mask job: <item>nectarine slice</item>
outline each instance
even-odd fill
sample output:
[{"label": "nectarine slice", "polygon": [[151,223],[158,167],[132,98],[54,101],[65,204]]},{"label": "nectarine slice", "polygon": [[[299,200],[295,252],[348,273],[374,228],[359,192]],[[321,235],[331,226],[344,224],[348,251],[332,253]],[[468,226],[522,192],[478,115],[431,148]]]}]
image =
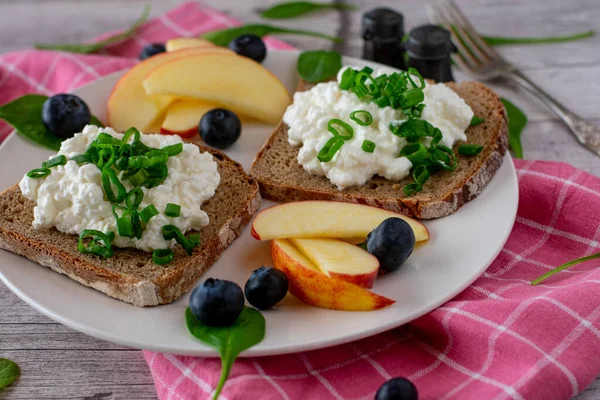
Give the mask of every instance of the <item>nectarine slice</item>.
[{"label": "nectarine slice", "polygon": [[395,303],[394,300],[373,293],[361,287],[342,280],[329,277],[318,270],[318,268],[289,241],[284,239],[279,239],[271,241],[271,250],[274,266],[285,273],[289,281],[289,289],[290,293],[306,304],[327,309],[353,311],[367,311],[379,309]]},{"label": "nectarine slice", "polygon": [[189,48],[196,47],[216,47],[213,43],[207,40],[198,38],[188,37],[182,37],[178,38],[171,39],[166,42],[166,51],[171,52]]},{"label": "nectarine slice", "polygon": [[165,118],[160,129],[160,133],[167,134],[175,134],[187,138],[198,134],[198,128],[199,122],[203,115],[212,109],[216,108],[216,106],[205,102],[193,100],[178,100],[170,106],[167,110]]},{"label": "nectarine slice", "polygon": [[226,54],[213,54],[209,55],[199,54],[179,58],[157,68],[144,80],[143,84],[147,94],[152,95],[158,94],[196,99],[219,104],[239,114],[254,118],[267,123],[274,124],[278,123],[287,107],[291,102],[291,98],[283,84],[270,72],[260,64],[246,57]]},{"label": "nectarine slice", "polygon": [[360,204],[330,201],[301,201],[281,204],[262,210],[254,219],[251,232],[252,236],[259,240],[265,240],[285,238],[312,238],[317,237],[340,238],[364,238],[384,220],[391,217],[403,218],[410,225],[415,234],[416,241],[429,240],[429,232],[423,224],[416,220],[394,212]]}]

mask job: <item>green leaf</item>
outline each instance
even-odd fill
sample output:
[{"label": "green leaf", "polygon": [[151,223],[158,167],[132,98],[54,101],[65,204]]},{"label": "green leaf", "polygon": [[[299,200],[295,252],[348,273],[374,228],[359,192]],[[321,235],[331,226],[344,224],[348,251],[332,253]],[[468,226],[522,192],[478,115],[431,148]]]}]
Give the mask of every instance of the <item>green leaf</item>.
[{"label": "green leaf", "polygon": [[17,364],[13,361],[4,358],[0,358],[0,390],[10,385],[15,382],[20,375],[20,370]]},{"label": "green leaf", "polygon": [[[11,125],[22,136],[32,142],[50,149],[58,151],[64,138],[57,137],[48,130],[42,120],[42,110],[44,102],[49,98],[47,96],[33,94],[20,97],[7,104],[0,106],[0,119],[4,120]],[[90,123],[100,126],[104,125],[94,116],[92,116]]]},{"label": "green leaf", "polygon": [[297,63],[297,69],[300,77],[306,81],[313,83],[325,81],[335,76],[342,67],[342,59],[340,54],[335,51],[307,51],[300,54]]},{"label": "green leaf", "polygon": [[523,153],[521,143],[521,133],[528,121],[527,117],[522,110],[505,98],[500,98],[506,110],[508,119],[508,125],[509,145],[513,152],[515,158],[523,158]]},{"label": "green leaf", "polygon": [[473,116],[471,121],[470,122],[470,126],[476,126],[481,124],[486,121],[484,120],[486,119],[477,116]]},{"label": "green leaf", "polygon": [[261,17],[268,19],[286,19],[300,16],[325,9],[331,9],[350,10],[354,11],[359,10],[357,6],[349,4],[322,3],[303,1],[296,1],[292,2],[286,2],[277,4],[265,10],[260,13]]},{"label": "green leaf", "polygon": [[525,44],[534,44],[555,43],[579,40],[591,37],[595,34],[593,30],[589,30],[587,31],[570,35],[542,37],[499,37],[482,35],[482,37],[488,44],[493,45]]},{"label": "green leaf", "polygon": [[91,117],[90,124],[99,127],[105,127],[105,126],[96,116],[92,115]]},{"label": "green leaf", "polygon": [[75,53],[87,54],[96,52],[104,48],[122,41],[131,37],[135,34],[137,29],[146,22],[149,16],[151,8],[150,4],[147,4],[144,9],[141,16],[124,32],[112,36],[97,43],[85,44],[36,44],[33,46],[37,49],[48,50],[54,50]]},{"label": "green leaf", "polygon": [[273,34],[292,34],[316,37],[332,41],[336,43],[342,42],[341,38],[318,32],[302,30],[298,30],[262,24],[248,24],[242,26],[215,31],[208,32],[202,35],[201,37],[212,42],[216,45],[226,47],[234,39],[242,35],[251,34],[261,37]]},{"label": "green leaf", "polygon": [[217,399],[229,374],[231,368],[238,355],[243,351],[259,343],[263,340],[265,333],[265,319],[259,311],[253,308],[245,307],[239,317],[231,326],[223,327],[210,327],[203,324],[197,320],[188,307],[186,310],[186,325],[191,334],[198,339],[211,347],[215,348],[220,354],[222,365],[222,370],[220,379],[213,399]]},{"label": "green leaf", "polygon": [[600,258],[600,252],[588,256],[579,258],[568,262],[546,273],[532,281],[531,280],[531,285],[536,285],[540,283],[550,277],[574,265],[587,261],[595,259]]}]

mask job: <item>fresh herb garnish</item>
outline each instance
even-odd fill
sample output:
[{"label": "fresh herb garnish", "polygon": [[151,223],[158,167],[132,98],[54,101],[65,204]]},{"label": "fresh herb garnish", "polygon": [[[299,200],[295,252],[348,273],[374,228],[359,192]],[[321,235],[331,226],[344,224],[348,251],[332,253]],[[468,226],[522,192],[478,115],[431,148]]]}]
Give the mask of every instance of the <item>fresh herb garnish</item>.
[{"label": "fresh herb garnish", "polygon": [[470,125],[468,126],[476,126],[481,124],[485,122],[485,119],[477,116],[473,116],[470,122]]},{"label": "fresh herb garnish", "polygon": [[525,44],[534,44],[555,43],[579,40],[591,37],[595,34],[593,30],[589,30],[584,32],[569,35],[559,36],[537,37],[499,37],[482,35],[482,37],[488,44],[493,45]]},{"label": "fresh herb garnish", "polygon": [[321,82],[329,79],[335,76],[342,67],[342,62],[341,55],[335,51],[307,51],[300,54],[297,63],[297,69],[300,77],[306,81],[313,83]]},{"label": "fresh herb garnish", "polygon": [[292,18],[326,9],[335,9],[350,10],[354,11],[359,10],[357,6],[349,4],[322,3],[303,1],[295,1],[293,2],[287,2],[276,4],[260,13],[261,17],[268,19],[285,19]]},{"label": "fresh herb garnish", "polygon": [[362,150],[368,153],[373,153],[376,147],[376,144],[373,142],[368,140],[364,140],[361,146]]},{"label": "fresh herb garnish", "polygon": [[96,43],[84,44],[35,44],[35,49],[50,50],[54,50],[75,53],[85,54],[94,53],[103,49],[111,45],[115,44],[131,37],[135,34],[137,29],[146,22],[149,16],[151,7],[148,3],[144,9],[141,16],[126,31],[103,40]]},{"label": "fresh herb garnish", "polygon": [[594,254],[576,259],[563,264],[556,268],[531,281],[531,285],[536,285],[540,283],[550,277],[574,265],[587,261],[595,259],[600,258],[600,252]]},{"label": "fresh herb garnish", "polygon": [[460,155],[467,156],[474,156],[479,154],[483,150],[483,146],[475,144],[463,144],[458,147],[458,152]]},{"label": "fresh herb garnish", "polygon": [[213,399],[217,399],[228,377],[231,368],[238,355],[243,351],[259,343],[263,340],[265,333],[265,319],[259,311],[253,308],[245,307],[237,319],[231,326],[221,327],[210,327],[203,324],[194,316],[188,306],[186,310],[186,324],[188,329],[192,335],[209,346],[216,349],[220,354],[222,365],[222,369],[221,376],[215,391]]},{"label": "fresh herb garnish", "polygon": [[370,125],[373,121],[373,119],[372,114],[365,110],[356,110],[350,113],[350,119],[357,123],[357,124],[362,126],[366,126]]},{"label": "fresh herb garnish", "polygon": [[[9,103],[0,106],[0,119],[4,120],[14,128],[23,137],[35,143],[53,150],[59,150],[62,142],[66,138],[61,138],[54,135],[47,129],[42,119],[42,108],[44,103],[48,98],[47,96],[34,94],[29,94],[16,99]],[[102,126],[100,121],[93,115],[90,124]]]},{"label": "fresh herb garnish", "polygon": [[20,370],[18,366],[14,361],[4,358],[0,358],[0,390],[10,385],[15,382],[20,375]]},{"label": "fresh herb garnish", "polygon": [[507,99],[501,97],[501,101],[506,109],[508,120],[508,127],[509,145],[515,158],[523,159],[523,152],[521,142],[521,133],[528,121],[527,117],[521,109],[520,109]]},{"label": "fresh herb garnish", "polygon": [[261,37],[274,34],[289,34],[316,37],[339,43],[343,41],[341,38],[318,32],[303,30],[290,29],[286,28],[263,24],[248,24],[243,26],[208,32],[202,35],[201,38],[208,40],[216,45],[226,47],[234,39],[242,35],[251,34]]}]

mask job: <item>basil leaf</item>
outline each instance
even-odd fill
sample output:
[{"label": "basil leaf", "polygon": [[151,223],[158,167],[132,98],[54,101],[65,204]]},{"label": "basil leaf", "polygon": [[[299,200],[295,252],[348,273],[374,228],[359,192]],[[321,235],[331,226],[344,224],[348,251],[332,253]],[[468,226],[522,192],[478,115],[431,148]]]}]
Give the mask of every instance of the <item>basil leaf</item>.
[{"label": "basil leaf", "polygon": [[4,358],[0,358],[0,390],[10,385],[15,382],[20,375],[20,370],[17,364],[13,361]]},{"label": "basil leaf", "polygon": [[508,125],[509,145],[513,152],[514,158],[523,158],[523,154],[521,142],[521,133],[528,121],[527,116],[516,106],[508,100],[504,98],[500,98],[506,110],[508,118]]},{"label": "basil leaf", "polygon": [[341,56],[338,52],[332,51],[307,51],[300,54],[297,64],[297,69],[300,77],[306,81],[313,83],[324,81],[334,77],[342,67],[342,61]]},{"label": "basil leaf", "polygon": [[216,45],[226,47],[234,39],[242,35],[251,34],[261,37],[273,34],[292,34],[316,37],[332,41],[337,43],[343,42],[341,38],[335,36],[331,36],[323,33],[311,31],[290,29],[276,26],[261,24],[248,24],[242,26],[215,31],[208,32],[202,35],[201,38],[208,40]]},{"label": "basil leaf", "polygon": [[354,11],[359,10],[357,6],[349,4],[323,3],[310,2],[306,1],[297,1],[295,2],[286,2],[277,4],[265,10],[260,13],[261,17],[268,19],[283,19],[292,18],[325,9],[329,9],[350,10]]},{"label": "basil leaf", "polygon": [[[39,145],[58,151],[64,138],[57,137],[48,130],[42,120],[42,110],[44,102],[49,98],[47,96],[32,94],[20,97],[7,104],[0,106],[0,119],[4,120],[11,125],[23,137]],[[93,115],[89,124],[94,124],[99,126],[103,126],[101,122]]]},{"label": "basil leaf", "polygon": [[37,49],[48,50],[54,50],[75,53],[85,54],[94,53],[103,49],[104,48],[129,38],[133,36],[138,28],[146,22],[149,16],[151,7],[148,3],[144,9],[141,16],[124,32],[112,36],[96,43],[84,44],[36,44],[33,46]]},{"label": "basil leaf", "polygon": [[594,254],[576,259],[563,264],[560,266],[546,273],[530,282],[530,284],[534,286],[540,283],[550,277],[574,265],[587,261],[595,259],[600,258],[600,252]]},{"label": "basil leaf", "polygon": [[210,327],[203,324],[197,320],[188,307],[186,310],[186,325],[191,334],[198,339],[211,347],[215,348],[220,354],[222,365],[222,370],[220,379],[213,399],[217,399],[228,377],[231,368],[238,355],[243,351],[257,344],[263,340],[265,333],[265,319],[259,311],[253,308],[245,307],[239,317],[231,326],[221,327]]},{"label": "basil leaf", "polygon": [[521,44],[534,44],[555,43],[579,40],[591,37],[595,34],[593,30],[587,31],[575,34],[562,36],[536,37],[498,37],[482,35],[482,38],[490,45],[498,45]]}]

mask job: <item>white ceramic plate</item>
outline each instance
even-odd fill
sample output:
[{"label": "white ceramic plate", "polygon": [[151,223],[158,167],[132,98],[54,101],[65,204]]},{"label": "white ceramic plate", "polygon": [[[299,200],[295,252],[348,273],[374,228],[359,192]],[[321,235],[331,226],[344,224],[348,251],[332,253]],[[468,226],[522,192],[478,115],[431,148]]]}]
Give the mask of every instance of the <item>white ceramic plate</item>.
[{"label": "white ceramic plate", "polygon": [[[264,312],[267,323],[267,333],[262,343],[244,352],[242,356],[264,356],[322,348],[366,337],[401,325],[421,316],[449,300],[470,285],[491,263],[504,245],[515,219],[518,200],[518,188],[516,174],[510,157],[506,156],[502,166],[482,195],[451,216],[426,223],[432,239],[416,250],[400,271],[378,278],[373,291],[396,300],[394,305],[381,310],[369,312],[348,312],[324,310],[304,305],[289,294],[276,310]],[[109,341],[131,347],[179,354],[213,356],[217,354],[189,335],[184,323],[184,311],[188,303],[188,294],[173,304],[149,308],[140,308],[118,301],[10,252],[0,250],[0,279],[25,302],[55,320],[81,332]],[[252,271],[262,265],[272,265],[267,243],[253,240],[248,227],[202,278],[213,277],[232,280],[243,286]],[[0,190],[9,187],[51,155],[50,151],[31,144],[13,133],[0,147]],[[273,129],[270,125],[245,124],[241,138],[227,153],[248,168],[255,154]],[[107,98],[115,83],[124,72],[118,72],[79,89],[75,93],[84,99],[96,115],[105,120]],[[297,82],[295,67],[298,53],[294,51],[271,51],[264,64],[293,92]],[[347,58],[345,64],[362,65],[364,61]],[[264,206],[273,204],[265,201]]]}]

